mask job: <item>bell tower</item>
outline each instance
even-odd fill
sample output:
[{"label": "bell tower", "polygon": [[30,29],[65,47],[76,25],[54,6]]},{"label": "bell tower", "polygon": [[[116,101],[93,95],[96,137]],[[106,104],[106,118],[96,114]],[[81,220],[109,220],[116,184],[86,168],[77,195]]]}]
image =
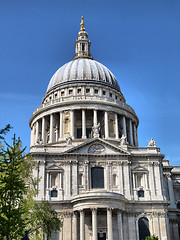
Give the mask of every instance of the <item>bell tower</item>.
[{"label": "bell tower", "polygon": [[88,39],[88,35],[86,31],[85,32],[84,24],[85,26],[84,22],[84,18],[82,15],[81,20],[81,24],[80,22],[81,27],[79,32],[78,34],[78,38],[75,43],[75,55],[73,59],[74,60],[78,58],[86,58],[93,59],[92,55],[91,57],[90,49],[91,43]]}]

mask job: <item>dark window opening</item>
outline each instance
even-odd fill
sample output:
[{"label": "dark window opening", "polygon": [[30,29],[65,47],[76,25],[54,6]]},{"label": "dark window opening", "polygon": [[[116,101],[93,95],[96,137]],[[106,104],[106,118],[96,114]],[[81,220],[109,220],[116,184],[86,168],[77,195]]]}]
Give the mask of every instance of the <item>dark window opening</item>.
[{"label": "dark window opening", "polygon": [[86,93],[90,93],[90,89],[88,87],[86,90]]},{"label": "dark window opening", "polygon": [[57,197],[58,193],[57,190],[52,190],[51,193],[51,197]]},{"label": "dark window opening", "polygon": [[82,51],[86,50],[85,49],[85,44],[82,44]]},{"label": "dark window opening", "polygon": [[82,128],[78,128],[77,131],[77,138],[82,138]]},{"label": "dark window opening", "polygon": [[100,167],[94,167],[92,168],[91,169],[91,182],[92,188],[104,188],[104,168]]},{"label": "dark window opening", "polygon": [[69,91],[70,96],[73,92],[73,90],[71,88]]},{"label": "dark window opening", "polygon": [[87,138],[91,138],[91,136],[92,128],[86,128],[86,134]]},{"label": "dark window opening", "polygon": [[81,89],[77,89],[77,93],[80,94],[81,93]]},{"label": "dark window opening", "polygon": [[142,217],[138,220],[139,236],[139,240],[146,240],[144,239],[148,236],[150,236],[149,226],[149,222],[147,218],[146,217]]},{"label": "dark window opening", "polygon": [[94,91],[95,94],[98,94],[98,90],[96,88]]},{"label": "dark window opening", "polygon": [[177,202],[177,208],[180,209],[180,202]]},{"label": "dark window opening", "polygon": [[110,97],[112,98],[112,93],[110,93]]},{"label": "dark window opening", "polygon": [[98,234],[98,240],[106,240],[106,233],[100,232]]},{"label": "dark window opening", "polygon": [[64,96],[64,91],[62,91],[61,94],[61,96]]},{"label": "dark window opening", "polygon": [[138,197],[144,197],[144,191],[143,190],[139,190],[138,193]]},{"label": "dark window opening", "polygon": [[106,91],[103,91],[103,95],[106,95]]}]

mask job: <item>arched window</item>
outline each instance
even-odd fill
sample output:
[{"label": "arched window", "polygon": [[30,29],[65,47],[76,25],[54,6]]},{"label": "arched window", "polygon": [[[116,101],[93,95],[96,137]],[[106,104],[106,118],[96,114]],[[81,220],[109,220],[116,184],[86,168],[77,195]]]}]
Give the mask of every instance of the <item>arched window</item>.
[{"label": "arched window", "polygon": [[100,167],[94,167],[92,168],[91,169],[91,187],[94,188],[104,188],[104,168]]},{"label": "arched window", "polygon": [[150,236],[149,225],[149,221],[146,217],[142,217],[138,220],[139,236],[139,240],[146,240],[144,239],[148,236]]}]

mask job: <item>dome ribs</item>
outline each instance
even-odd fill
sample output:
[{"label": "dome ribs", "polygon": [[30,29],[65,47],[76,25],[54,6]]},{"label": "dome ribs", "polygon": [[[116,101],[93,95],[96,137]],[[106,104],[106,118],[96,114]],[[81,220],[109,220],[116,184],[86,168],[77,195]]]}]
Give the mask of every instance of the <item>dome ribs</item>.
[{"label": "dome ribs", "polygon": [[98,69],[96,65],[96,62],[95,61],[91,61],[91,68],[93,72],[93,80],[97,80],[98,81],[99,80],[99,76]]},{"label": "dome ribs", "polygon": [[106,82],[106,77],[105,73],[103,69],[103,66],[97,62],[95,60],[96,64],[96,65],[99,71],[98,70],[99,74],[99,80],[102,81]]},{"label": "dome ribs", "polygon": [[77,75],[78,77],[77,71],[78,65],[78,61],[72,61],[72,63],[70,73],[70,78],[73,80],[77,80]]},{"label": "dome ribs", "polygon": [[78,63],[77,74],[77,81],[78,79],[81,80],[83,79],[83,59],[78,59]]},{"label": "dome ribs", "polygon": [[56,72],[51,79],[47,89],[47,93],[48,92],[53,88],[57,88],[55,87],[66,83],[67,82],[78,81],[78,80],[82,82],[84,80],[85,82],[90,81],[96,81],[101,82],[114,88],[120,92],[120,88],[117,81],[115,77],[109,69],[102,64],[94,60],[89,59],[85,58],[79,58],[74,60],[67,63],[60,68]]},{"label": "dome ribs", "polygon": [[69,74],[72,63],[72,61],[68,63],[67,64],[64,70],[63,75],[63,82],[68,81],[70,80],[69,76],[70,78],[70,74]]}]

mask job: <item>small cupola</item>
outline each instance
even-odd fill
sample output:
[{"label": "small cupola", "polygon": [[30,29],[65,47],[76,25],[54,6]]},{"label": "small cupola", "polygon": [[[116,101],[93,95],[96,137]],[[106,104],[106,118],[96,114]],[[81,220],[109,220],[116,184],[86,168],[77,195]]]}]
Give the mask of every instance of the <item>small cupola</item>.
[{"label": "small cupola", "polygon": [[86,31],[85,32],[84,24],[85,26],[84,22],[84,18],[82,15],[81,20],[81,24],[80,22],[81,27],[79,32],[78,34],[78,38],[75,43],[75,55],[73,59],[74,60],[80,58],[86,58],[93,59],[92,55],[91,57],[90,49],[91,43],[88,39],[88,35]]}]

